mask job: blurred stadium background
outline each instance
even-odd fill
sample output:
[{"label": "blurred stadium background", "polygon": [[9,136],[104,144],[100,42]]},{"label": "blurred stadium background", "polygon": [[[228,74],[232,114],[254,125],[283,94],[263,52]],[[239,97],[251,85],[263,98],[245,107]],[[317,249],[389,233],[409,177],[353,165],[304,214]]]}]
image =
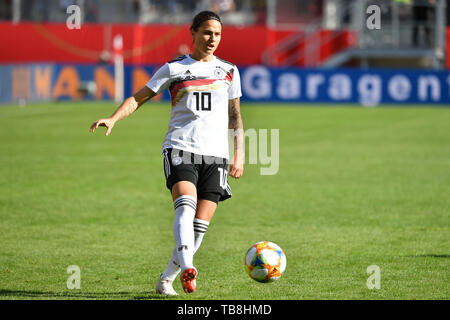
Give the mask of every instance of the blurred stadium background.
[{"label": "blurred stadium background", "polygon": [[[351,1],[347,0],[191,0],[187,1],[129,0],[0,0],[0,34],[2,41],[0,53],[0,103],[24,103],[28,102],[73,99],[120,99],[133,93],[146,82],[157,67],[172,58],[190,51],[189,25],[194,14],[200,10],[209,9],[219,13],[225,22],[224,37],[216,55],[235,63],[242,69],[244,100],[253,101],[356,103],[371,105],[382,103],[449,103],[450,31],[448,24],[449,8],[444,0]],[[81,29],[69,29],[65,24],[71,14],[66,9],[75,3],[81,10]],[[114,83],[115,78],[113,64],[115,53],[120,54],[125,64],[124,85]],[[367,9],[374,4],[378,7],[380,25],[375,29],[370,27],[373,12]],[[119,52],[114,51],[114,38],[124,44]]]}]

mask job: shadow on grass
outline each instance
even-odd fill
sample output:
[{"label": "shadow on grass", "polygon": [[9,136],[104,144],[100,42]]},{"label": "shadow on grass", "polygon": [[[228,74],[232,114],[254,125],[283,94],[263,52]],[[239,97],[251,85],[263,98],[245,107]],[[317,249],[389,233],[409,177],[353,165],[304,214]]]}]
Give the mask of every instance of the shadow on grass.
[{"label": "shadow on grass", "polygon": [[107,292],[103,293],[87,292],[74,292],[70,291],[64,292],[43,292],[37,291],[15,290],[0,289],[0,299],[8,297],[20,299],[89,299],[112,300],[170,300],[174,297],[167,297],[154,293],[146,293],[124,292]]},{"label": "shadow on grass", "polygon": [[439,258],[450,258],[450,254],[422,254],[418,255],[413,255],[408,257],[422,258],[426,257]]}]

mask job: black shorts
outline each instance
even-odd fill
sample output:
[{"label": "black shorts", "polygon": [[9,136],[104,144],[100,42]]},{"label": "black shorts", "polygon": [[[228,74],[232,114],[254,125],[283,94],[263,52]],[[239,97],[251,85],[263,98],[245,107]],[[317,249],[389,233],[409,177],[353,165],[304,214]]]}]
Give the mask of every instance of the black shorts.
[{"label": "black shorts", "polygon": [[227,182],[228,174],[228,163],[227,159],[210,156],[205,156],[176,149],[168,148],[163,150],[164,165],[164,169],[166,180],[166,186],[171,191],[174,184],[180,181],[187,181],[191,182],[196,186],[198,199],[204,199],[212,201],[216,203],[226,200],[232,196],[231,189]]}]

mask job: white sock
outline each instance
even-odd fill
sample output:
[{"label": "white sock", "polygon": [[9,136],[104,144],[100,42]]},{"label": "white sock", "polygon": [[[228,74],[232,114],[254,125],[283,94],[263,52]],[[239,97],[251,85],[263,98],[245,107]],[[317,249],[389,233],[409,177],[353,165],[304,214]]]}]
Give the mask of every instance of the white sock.
[{"label": "white sock", "polygon": [[[175,247],[172,252],[170,259],[166,268],[163,273],[163,278],[168,279],[172,281],[177,277],[181,270],[178,259],[177,248]],[[194,223],[194,238],[195,236],[194,245],[194,255],[200,247],[204,235],[209,225],[209,221],[203,220],[202,219],[194,218],[193,225]]]},{"label": "white sock", "polygon": [[182,270],[193,267],[194,243],[194,238],[193,221],[195,216],[197,203],[196,199],[191,196],[185,195],[177,198],[174,202],[175,216],[173,228],[175,243],[175,247],[177,251],[178,259],[180,266]]},{"label": "white sock", "polygon": [[204,236],[207,230],[209,225],[209,221],[204,220],[196,218],[194,218],[194,223],[193,221],[194,227],[194,233],[195,237],[194,248],[194,254],[196,253],[199,248],[202,242]]},{"label": "white sock", "polygon": [[171,256],[165,270],[164,271],[162,275],[162,279],[167,279],[173,282],[181,270],[179,263],[177,251],[177,248],[175,247],[172,252]]}]

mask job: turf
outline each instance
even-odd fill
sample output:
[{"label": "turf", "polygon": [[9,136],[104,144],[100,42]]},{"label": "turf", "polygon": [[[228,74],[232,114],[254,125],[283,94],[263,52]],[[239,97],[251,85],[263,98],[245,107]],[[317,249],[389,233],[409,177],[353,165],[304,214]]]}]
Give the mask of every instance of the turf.
[{"label": "turf", "polygon": [[[278,174],[260,175],[261,164],[247,165],[242,180],[229,179],[234,197],[220,205],[194,262],[199,270],[198,291],[190,295],[181,294],[178,299],[450,299],[450,129],[450,109],[428,106],[363,108],[354,106],[264,105],[242,103],[242,112],[245,128],[280,129],[280,161]],[[111,114],[116,106],[112,103],[102,102],[82,103],[58,103],[0,107],[0,299],[162,299],[153,293],[156,279],[165,267],[172,248],[172,205],[165,184],[160,148],[169,117],[168,104],[149,103],[128,118],[118,123],[109,137],[105,137],[103,128],[92,134],[87,131],[94,120]],[[260,240],[269,240],[281,246],[287,255],[287,270],[276,283],[260,284],[250,279],[244,271],[243,258],[249,246]],[[66,285],[69,265],[78,265],[81,270],[81,289],[69,290]],[[381,289],[368,290],[366,284],[370,264],[381,268]],[[174,288],[181,293],[181,284],[176,280]]]}]

